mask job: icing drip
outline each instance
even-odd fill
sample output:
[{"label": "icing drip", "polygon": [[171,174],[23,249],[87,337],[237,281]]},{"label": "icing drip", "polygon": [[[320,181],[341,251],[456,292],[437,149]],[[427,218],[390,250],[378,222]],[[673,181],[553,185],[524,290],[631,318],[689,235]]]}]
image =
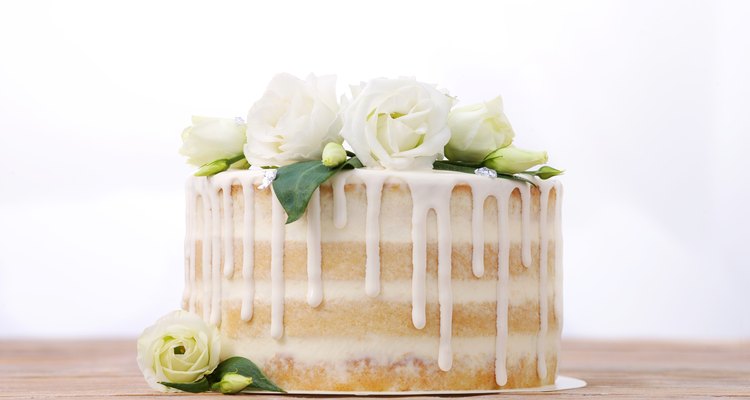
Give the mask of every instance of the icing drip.
[{"label": "icing drip", "polygon": [[485,244],[484,229],[484,203],[488,195],[483,186],[472,185],[472,200],[473,204],[472,211],[472,268],[473,274],[477,277],[482,277],[484,273],[484,248]]},{"label": "icing drip", "polygon": [[450,212],[450,202],[453,185],[443,185],[437,187],[418,179],[406,179],[412,195],[413,209],[412,237],[413,241],[413,273],[412,294],[413,298],[412,319],[415,326],[420,330],[425,324],[425,304],[426,300],[425,285],[426,253],[426,221],[427,213],[432,209],[436,213],[438,228],[438,297],[440,312],[440,337],[438,359],[438,365],[441,370],[448,371],[452,365],[452,319],[453,299],[451,285],[451,262],[452,242]]},{"label": "icing drip", "polygon": [[310,306],[317,307],[322,301],[321,260],[321,230],[320,219],[321,215],[320,202],[320,192],[318,188],[313,194],[308,205],[307,214],[307,264],[308,284],[307,301]]},{"label": "icing drip", "polygon": [[345,190],[346,178],[348,175],[343,173],[339,173],[332,178],[333,206],[333,223],[336,228],[341,229],[345,227],[347,222],[347,211]]},{"label": "icing drip", "polygon": [[[412,214],[412,245],[413,249],[412,254],[412,321],[415,328],[420,329],[424,328],[426,321],[425,315],[426,301],[426,293],[425,289],[426,279],[426,226],[427,210],[419,210],[415,207]],[[414,196],[414,191],[411,195]]]},{"label": "icing drip", "polygon": [[562,259],[563,255],[562,238],[562,219],[561,215],[562,211],[562,198],[563,192],[562,185],[557,181],[554,186],[556,195],[555,206],[555,220],[554,224],[555,234],[555,257],[554,261],[555,269],[555,315],[559,326],[561,327],[563,322],[563,280]]},{"label": "icing drip", "polygon": [[233,244],[234,238],[232,194],[231,193],[232,181],[228,179],[221,185],[222,197],[223,223],[224,256],[224,276],[230,279],[234,272]]},{"label": "icing drip", "polygon": [[[211,232],[211,278],[210,283],[212,287],[211,290],[210,323],[215,325],[220,322],[221,312],[220,307],[221,303],[221,219],[218,193],[212,186],[207,189],[210,206]],[[206,185],[210,185],[209,181]]]},{"label": "icing drip", "polygon": [[497,311],[496,322],[496,354],[495,367],[496,383],[501,386],[507,384],[507,369],[506,365],[507,353],[508,323],[508,298],[510,251],[510,238],[508,217],[509,199],[512,191],[506,193],[504,191],[495,197],[498,204],[498,234],[499,238],[498,253],[498,270],[497,293],[496,307]]},{"label": "icing drip", "polygon": [[275,339],[280,339],[283,334],[284,296],[285,287],[283,267],[285,227],[285,213],[274,192],[272,195],[272,216],[271,239],[271,323],[270,331],[271,337]]},{"label": "icing drip", "polygon": [[[484,230],[484,204],[486,200],[490,195],[491,187],[483,185],[470,184],[472,191],[472,271],[476,277],[481,277],[484,273],[484,247],[485,243]],[[529,185],[515,185],[521,195],[521,213],[522,223],[521,225],[522,237],[521,249],[522,253],[522,264],[526,267],[531,266],[531,246],[530,223],[530,208],[531,198]],[[492,195],[497,200],[503,197],[511,197],[510,193],[499,194],[494,191]]]},{"label": "icing drip", "polygon": [[193,181],[188,179],[186,186],[186,233],[185,238],[186,274],[187,281],[183,298],[186,302],[189,311],[194,312],[195,308],[196,293],[195,288],[196,275],[195,256],[195,228],[196,220],[195,222],[196,193]]},{"label": "icing drip", "polygon": [[540,215],[539,219],[540,223],[539,228],[540,232],[539,281],[539,307],[540,327],[537,339],[537,364],[538,376],[543,379],[547,376],[546,357],[546,345],[548,326],[547,275],[548,265],[548,228],[547,223],[550,186],[546,184],[540,184]]},{"label": "icing drip", "polygon": [[385,178],[385,174],[379,174],[366,183],[367,203],[366,226],[366,253],[365,288],[366,294],[371,297],[377,296],[380,291],[380,224],[379,220],[382,195],[382,190]]},{"label": "icing drip", "polygon": [[452,364],[452,348],[451,344],[452,334],[452,321],[453,299],[451,281],[451,262],[452,242],[450,218],[450,211],[449,207],[442,207],[436,211],[438,226],[438,288],[440,315],[440,339],[438,363],[440,369],[444,371],[450,371]]},{"label": "icing drip", "polygon": [[253,277],[254,263],[254,230],[255,226],[254,215],[254,185],[250,176],[248,178],[241,181],[243,193],[244,206],[243,227],[243,259],[242,274],[245,288],[242,299],[241,310],[241,320],[248,321],[252,318],[253,312],[253,303],[255,290]]},{"label": "icing drip", "polygon": [[520,189],[522,207],[521,211],[522,225],[522,265],[526,267],[530,267],[532,262],[531,247],[530,219],[531,197],[531,189],[530,185],[522,185],[518,188]]},{"label": "icing drip", "polygon": [[203,320],[209,320],[210,314],[210,300],[212,295],[211,284],[211,225],[210,221],[211,215],[211,209],[207,185],[207,178],[202,178],[199,182],[199,190],[203,212],[202,215],[202,222],[203,226],[201,239],[202,245],[202,258],[201,262],[202,268],[202,277],[203,295],[202,299],[203,311]]}]

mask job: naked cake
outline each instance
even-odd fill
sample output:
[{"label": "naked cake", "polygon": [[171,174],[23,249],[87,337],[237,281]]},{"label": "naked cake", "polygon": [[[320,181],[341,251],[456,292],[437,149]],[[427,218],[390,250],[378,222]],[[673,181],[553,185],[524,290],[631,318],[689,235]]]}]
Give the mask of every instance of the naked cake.
[{"label": "naked cake", "polygon": [[[201,317],[221,338],[220,360],[241,357],[252,360],[272,383],[288,391],[384,392],[480,390],[539,387],[555,383],[562,322],[561,184],[551,177],[561,172],[548,166],[529,170],[547,161],[547,153],[525,151],[512,145],[514,134],[498,100],[454,108],[455,99],[429,85],[407,78],[374,80],[355,89],[343,108],[330,93],[330,81],[312,76],[305,81],[280,74],[244,120],[198,119],[183,134],[183,152],[202,167],[186,184],[185,288],[182,308]],[[209,383],[227,380],[212,374],[216,364],[205,368]],[[161,347],[171,357],[181,357],[174,344]],[[211,147],[211,156],[198,155],[194,149]]]}]

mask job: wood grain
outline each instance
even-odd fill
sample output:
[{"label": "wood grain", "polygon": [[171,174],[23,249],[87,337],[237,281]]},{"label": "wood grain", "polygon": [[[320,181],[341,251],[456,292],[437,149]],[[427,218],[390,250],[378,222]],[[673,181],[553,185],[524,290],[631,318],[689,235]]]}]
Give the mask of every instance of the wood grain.
[{"label": "wood grain", "polygon": [[[561,373],[586,380],[589,384],[586,388],[552,393],[477,395],[473,399],[503,398],[585,399],[598,398],[631,399],[750,398],[750,342],[712,343],[565,341],[563,345]],[[124,398],[165,397],[218,398],[217,394],[198,395],[157,393],[146,385],[135,363],[135,340],[92,340],[88,341],[0,341],[0,398],[36,399],[41,398]],[[277,398],[280,396],[254,395],[254,398]],[[431,398],[421,395],[419,399]]]}]

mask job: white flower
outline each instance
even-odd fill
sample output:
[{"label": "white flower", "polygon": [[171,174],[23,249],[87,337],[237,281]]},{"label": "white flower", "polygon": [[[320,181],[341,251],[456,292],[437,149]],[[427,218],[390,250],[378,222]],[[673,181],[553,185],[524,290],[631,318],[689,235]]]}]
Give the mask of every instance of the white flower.
[{"label": "white flower", "polygon": [[236,373],[225,373],[222,378],[221,381],[214,383],[211,388],[215,391],[218,391],[224,394],[233,394],[238,393],[245,389],[248,386],[253,383],[253,379]]},{"label": "white flower", "polygon": [[546,151],[533,151],[517,148],[514,146],[509,146],[495,150],[489,154],[482,164],[492,169],[499,173],[512,174],[522,172],[534,166],[546,163],[548,160],[548,155]]},{"label": "white flower", "polygon": [[201,166],[219,159],[229,159],[242,154],[244,145],[246,140],[245,125],[240,119],[219,118],[192,116],[193,125],[184,129],[182,135],[183,144],[179,152],[183,155],[188,157],[188,163],[197,166]]},{"label": "white flower", "polygon": [[211,373],[218,366],[221,347],[221,341],[218,329],[207,325],[198,315],[189,312],[180,310],[171,313],[159,319],[153,326],[146,328],[139,338],[137,344],[137,362],[148,384],[157,391],[172,391],[157,382],[186,383],[192,383]]},{"label": "white flower", "polygon": [[269,84],[264,95],[250,109],[247,118],[247,143],[244,149],[246,158],[251,164],[259,166],[284,166],[295,162],[309,160],[320,160],[324,146],[330,142],[342,142],[339,136],[340,124],[338,117],[339,105],[336,97],[335,84],[336,76],[327,76],[317,77],[311,74],[304,81],[288,74],[279,74],[274,77]]},{"label": "white flower", "polygon": [[489,153],[499,148],[507,147],[512,142],[514,135],[511,125],[503,112],[503,100],[499,97],[487,102],[454,108],[449,115],[448,124],[451,130],[451,138],[444,150],[447,158],[453,161],[461,161],[473,163],[481,162]]},{"label": "white flower", "polygon": [[432,164],[443,152],[444,147],[450,138],[450,130],[447,124],[448,113],[454,101],[451,97],[439,91],[433,86],[408,78],[391,79],[379,78],[371,81],[364,85],[358,94],[354,88],[355,97],[342,113],[343,127],[341,133],[363,164],[368,167],[382,167],[399,170],[432,168]]},{"label": "white flower", "polygon": [[346,162],[347,158],[346,150],[344,148],[341,144],[333,142],[327,144],[324,148],[322,156],[322,162],[325,166],[333,168],[333,167],[337,167]]}]

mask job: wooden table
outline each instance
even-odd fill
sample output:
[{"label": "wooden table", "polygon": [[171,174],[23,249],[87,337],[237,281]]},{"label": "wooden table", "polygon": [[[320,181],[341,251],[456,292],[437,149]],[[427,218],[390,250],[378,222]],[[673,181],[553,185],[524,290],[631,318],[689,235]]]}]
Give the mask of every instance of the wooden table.
[{"label": "wooden table", "polygon": [[[586,380],[589,385],[585,388],[552,393],[478,395],[472,399],[497,398],[546,398],[579,399],[602,398],[630,399],[653,398],[750,398],[750,342],[714,343],[565,341],[563,345],[561,373]],[[98,398],[109,397],[128,398],[157,396],[164,397],[219,398],[220,394],[192,395],[187,394],[169,395],[155,392],[146,385],[135,363],[135,340],[92,340],[88,341],[0,341],[0,398]],[[275,396],[257,396],[254,398],[270,398]]]}]

